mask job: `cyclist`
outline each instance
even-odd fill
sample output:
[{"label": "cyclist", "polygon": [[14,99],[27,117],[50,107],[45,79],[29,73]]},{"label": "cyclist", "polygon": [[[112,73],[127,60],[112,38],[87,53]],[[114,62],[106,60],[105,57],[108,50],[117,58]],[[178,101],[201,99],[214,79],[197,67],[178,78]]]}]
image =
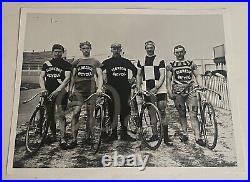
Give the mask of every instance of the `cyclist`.
[{"label": "cyclist", "polygon": [[[74,109],[71,124],[72,122],[72,137],[73,139],[68,148],[73,148],[77,146],[77,138],[79,127],[79,118],[82,106],[84,104],[83,101],[88,98],[91,94],[96,92],[101,94],[103,82],[101,67],[101,63],[97,60],[91,57],[90,55],[92,47],[89,41],[84,42],[80,43],[79,47],[81,52],[82,52],[83,56],[72,63],[73,71],[71,79],[70,88],[70,98],[74,107]],[[87,135],[86,143],[90,145],[92,140],[91,135],[94,133],[92,132],[93,126],[93,113],[95,105],[95,98],[92,98],[85,106],[87,113],[88,118],[86,131]],[[74,86],[74,92],[72,92]]]},{"label": "cyclist", "polygon": [[[135,79],[137,71],[137,70],[135,66],[133,65],[131,61],[121,56],[122,48],[120,43],[113,43],[111,46],[112,57],[102,62],[103,66],[102,68],[104,75],[105,79],[108,85],[112,86],[117,92],[119,96],[120,104],[120,111],[121,133],[121,140],[130,141],[135,141],[135,139],[131,137],[131,136],[127,134],[127,126],[125,120],[125,118],[129,115],[130,111],[130,108],[128,102],[130,96],[131,90],[131,84],[129,78],[129,70],[132,71],[132,74]],[[117,123],[116,126],[112,129],[112,133],[110,137],[105,141],[109,142],[114,141],[118,139],[117,130]],[[109,103],[109,111],[114,111],[114,103]],[[109,116],[111,121],[114,121],[114,112],[109,112]],[[111,97],[113,98],[112,95],[111,93]],[[115,122],[117,122],[116,119]]]},{"label": "cyclist", "polygon": [[66,125],[66,120],[63,112],[60,112],[66,109],[68,94],[66,91],[66,87],[70,79],[71,71],[71,64],[66,61],[62,58],[64,51],[64,47],[59,44],[54,44],[52,48],[52,52],[53,58],[49,61],[47,61],[43,64],[39,80],[40,86],[42,90],[42,95],[49,95],[48,98],[52,99],[52,104],[49,110],[48,116],[50,120],[50,127],[52,135],[52,142],[56,141],[56,130],[55,111],[56,107],[59,114],[60,138],[60,145],[63,149],[67,144],[65,139]]},{"label": "cyclist", "polygon": [[[138,66],[137,81],[137,89],[140,90],[144,90],[149,91],[157,96],[157,105],[159,109],[163,123],[164,137],[164,143],[172,147],[173,143],[168,134],[168,123],[166,117],[166,106],[167,96],[165,72],[165,64],[164,60],[159,59],[155,54],[155,43],[152,41],[147,41],[145,44],[146,55],[144,59],[138,61],[137,68]],[[158,139],[157,131],[153,128],[153,135],[151,139],[153,141]],[[156,123],[155,118],[151,117],[152,123]],[[149,101],[153,102],[155,101],[151,100]],[[150,98],[145,98],[148,99]]]},{"label": "cyclist", "polygon": [[188,97],[188,93],[196,86],[202,86],[202,82],[201,77],[197,70],[197,65],[191,61],[185,59],[186,50],[182,45],[178,45],[174,47],[174,55],[176,56],[176,60],[171,62],[166,66],[167,72],[167,87],[168,93],[171,99],[174,100],[175,106],[179,113],[180,121],[182,129],[182,133],[180,137],[181,141],[184,142],[188,141],[187,124],[186,110],[186,106],[187,106],[189,113],[193,130],[194,130],[196,143],[201,146],[205,146],[205,142],[201,138],[199,130],[199,124],[197,116],[198,106],[198,101],[195,93]]}]

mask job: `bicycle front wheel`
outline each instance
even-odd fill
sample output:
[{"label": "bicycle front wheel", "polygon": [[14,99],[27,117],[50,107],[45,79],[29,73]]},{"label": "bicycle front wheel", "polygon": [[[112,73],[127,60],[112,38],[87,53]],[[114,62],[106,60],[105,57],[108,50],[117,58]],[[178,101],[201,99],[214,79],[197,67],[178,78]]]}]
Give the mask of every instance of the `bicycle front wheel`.
[{"label": "bicycle front wheel", "polygon": [[138,107],[137,102],[134,100],[132,100],[130,104],[131,108],[130,114],[128,116],[125,121],[127,122],[127,127],[128,133],[130,133],[134,135],[138,133],[139,129],[138,123],[139,118]]},{"label": "bicycle front wheel", "polygon": [[41,106],[39,107],[36,108],[36,109],[33,113],[28,123],[25,140],[26,148],[27,151],[32,154],[36,153],[41,147],[43,144],[45,139],[48,132],[49,124],[49,122],[47,118],[47,113],[45,107]]},{"label": "bicycle front wheel", "polygon": [[210,103],[205,103],[203,106],[203,118],[203,132],[205,140],[207,147],[208,148],[212,150],[213,149],[214,149],[217,143],[218,135],[218,129],[217,122],[215,116],[215,111],[213,107]]},{"label": "bicycle front wheel", "polygon": [[103,109],[101,105],[97,105],[94,112],[94,122],[93,126],[92,143],[92,149],[95,155],[98,152],[101,144],[101,140],[102,130],[103,120],[104,114]]},{"label": "bicycle front wheel", "polygon": [[142,106],[142,107],[140,115],[141,126],[140,127],[140,137],[143,143],[150,149],[155,150],[161,145],[163,133],[162,128],[161,118],[160,113],[158,109],[154,104],[150,103],[147,103]]},{"label": "bicycle front wheel", "polygon": [[128,117],[127,126],[128,133],[130,133],[134,135],[137,134],[138,130],[139,130],[138,125],[139,113],[138,116],[136,114],[132,115],[131,112]]}]

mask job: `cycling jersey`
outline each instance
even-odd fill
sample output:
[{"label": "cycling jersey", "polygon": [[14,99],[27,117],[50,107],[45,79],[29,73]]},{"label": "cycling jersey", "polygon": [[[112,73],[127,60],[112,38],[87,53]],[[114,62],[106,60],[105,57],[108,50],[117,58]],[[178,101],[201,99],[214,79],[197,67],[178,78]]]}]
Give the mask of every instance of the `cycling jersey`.
[{"label": "cycling jersey", "polygon": [[192,88],[191,86],[193,85],[194,81],[193,71],[197,69],[197,65],[192,61],[186,60],[182,61],[176,61],[170,62],[170,64],[166,66],[167,71],[171,71],[172,73],[172,80],[173,86],[172,84],[173,93],[177,93],[175,94],[181,93],[185,94],[189,92]]},{"label": "cycling jersey", "polygon": [[96,68],[101,68],[101,63],[97,60],[93,58],[80,58],[78,59],[72,63],[73,68],[77,69],[76,70],[75,77],[75,91],[88,93],[95,92],[96,88]]},{"label": "cycling jersey", "polygon": [[63,81],[65,78],[65,71],[71,71],[71,64],[63,59],[61,58],[57,59],[53,59],[49,61],[47,61],[43,64],[42,71],[45,71],[45,86],[46,90],[50,93],[57,89]]},{"label": "cycling jersey", "polygon": [[197,69],[197,65],[193,63],[193,61],[186,60],[184,61],[174,61],[169,63],[171,64],[167,65],[167,70],[172,72],[173,76],[172,77],[173,83],[178,84],[188,84],[192,82],[193,80],[193,70],[195,70]]},{"label": "cycling jersey", "polygon": [[[150,56],[146,56],[145,59],[141,60],[138,61],[137,66],[141,71],[142,77],[142,89],[148,91],[154,88],[157,83],[159,82],[160,74],[160,70],[163,69],[165,70],[165,64],[164,60],[158,59],[155,54],[154,56],[148,57]],[[164,81],[164,82],[158,90],[157,94],[167,93],[166,86],[166,75]]]},{"label": "cycling jersey", "polygon": [[137,71],[136,67],[132,64],[132,62],[127,59],[120,56],[121,57],[112,57],[106,60],[102,63],[103,65],[102,69],[107,75],[107,84],[111,85],[115,88],[124,92],[130,93],[131,85],[130,87],[129,78],[129,71],[132,71],[133,76],[136,77]]}]

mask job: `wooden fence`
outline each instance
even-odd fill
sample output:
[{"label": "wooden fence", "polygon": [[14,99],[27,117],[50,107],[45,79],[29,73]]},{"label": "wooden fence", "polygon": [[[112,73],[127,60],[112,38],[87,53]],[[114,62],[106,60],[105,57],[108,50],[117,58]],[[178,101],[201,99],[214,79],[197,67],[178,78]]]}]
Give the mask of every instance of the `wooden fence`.
[{"label": "wooden fence", "polygon": [[215,91],[221,94],[222,97],[221,100],[219,99],[218,95],[212,92],[207,91],[206,97],[210,103],[217,107],[225,109],[230,110],[230,103],[228,91],[228,85],[227,81],[224,77],[210,76],[212,77],[207,76],[203,76],[203,84],[205,87]]}]

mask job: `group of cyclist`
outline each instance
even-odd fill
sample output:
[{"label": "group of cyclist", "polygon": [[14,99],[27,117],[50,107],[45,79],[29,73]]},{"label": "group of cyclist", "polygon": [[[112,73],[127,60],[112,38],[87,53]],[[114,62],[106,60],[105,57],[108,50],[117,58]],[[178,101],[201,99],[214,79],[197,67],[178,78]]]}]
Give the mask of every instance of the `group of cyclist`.
[{"label": "group of cyclist", "polygon": [[[136,66],[129,60],[121,56],[122,50],[121,44],[115,43],[111,45],[112,56],[101,63],[96,59],[91,56],[91,52],[92,46],[90,42],[86,41],[79,44],[82,55],[71,64],[62,58],[64,51],[64,47],[59,44],[54,44],[52,48],[53,58],[43,64],[40,77],[40,84],[43,95],[47,95],[52,100],[53,106],[49,116],[51,121],[50,127],[52,135],[52,141],[56,141],[56,121],[54,117],[55,111],[59,113],[60,141],[59,141],[61,148],[66,149],[77,147],[77,136],[79,128],[79,118],[83,102],[87,98],[93,93],[102,94],[104,84],[110,86],[117,94],[119,102],[119,108],[121,128],[120,139],[125,141],[132,142],[136,140],[128,134],[127,129],[126,118],[130,112],[129,100],[131,92],[132,83],[136,83],[137,91],[145,90],[155,94],[157,98],[146,97],[147,101],[156,103],[160,113],[163,124],[164,142],[167,146],[172,146],[173,143],[169,136],[168,125],[168,120],[166,117],[167,95],[173,100],[178,111],[182,130],[180,137],[182,142],[188,141],[187,125],[186,106],[187,106],[195,135],[195,140],[198,145],[205,146],[205,142],[201,139],[197,115],[198,107],[198,101],[195,94],[188,96],[188,94],[194,87],[198,86],[202,87],[201,78],[197,71],[197,66],[191,61],[185,59],[186,50],[181,44],[174,47],[174,53],[176,60],[168,63],[162,59],[158,58],[155,54],[156,44],[152,41],[146,41],[145,46],[146,56],[142,59],[138,60]],[[86,143],[91,145],[93,122],[93,116],[95,99],[91,99],[87,108],[88,121],[86,132]],[[72,140],[69,144],[66,138],[66,119],[63,112],[66,108],[69,99],[74,108],[71,124]],[[117,126],[112,129],[112,136],[107,136],[103,132],[102,139],[109,143],[118,140]],[[113,103],[109,103],[109,115],[112,121],[116,117],[114,111],[115,107]],[[150,140],[157,140],[158,135],[154,133]],[[115,96],[110,94],[116,102]]]}]

